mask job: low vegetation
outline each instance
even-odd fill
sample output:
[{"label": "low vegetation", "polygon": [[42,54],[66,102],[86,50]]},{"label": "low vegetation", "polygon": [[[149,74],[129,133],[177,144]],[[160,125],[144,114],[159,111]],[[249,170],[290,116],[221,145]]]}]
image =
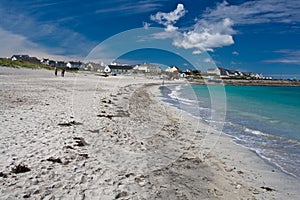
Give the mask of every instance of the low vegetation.
[{"label": "low vegetation", "polygon": [[50,66],[49,66],[42,64],[41,64],[30,62],[18,60],[14,61],[10,60],[12,59],[0,58],[0,66],[10,67],[17,68],[24,68],[37,69],[41,69],[41,68],[50,70],[54,69]]}]

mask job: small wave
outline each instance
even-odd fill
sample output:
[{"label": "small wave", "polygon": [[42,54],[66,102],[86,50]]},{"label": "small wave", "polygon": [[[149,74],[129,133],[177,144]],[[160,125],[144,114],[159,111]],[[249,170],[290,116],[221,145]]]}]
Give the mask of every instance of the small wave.
[{"label": "small wave", "polygon": [[211,111],[211,109],[210,108],[202,107],[198,106],[197,109],[200,110],[207,111]]},{"label": "small wave", "polygon": [[178,91],[182,90],[183,86],[181,85],[177,85],[176,87],[175,85],[175,90]]},{"label": "small wave", "polygon": [[300,141],[294,140],[293,139],[289,139],[288,142],[292,144],[299,145],[300,145]]},{"label": "small wave", "polygon": [[[300,144],[299,141],[289,139],[277,136],[272,135],[256,130],[248,128],[244,128],[244,133],[251,133],[250,137],[243,137],[243,135],[235,135],[233,141],[238,144],[256,153],[260,157],[278,168],[283,172],[297,178],[300,178],[297,174],[298,169],[295,168],[295,164],[292,160],[297,159],[298,156],[293,155],[289,156],[286,155],[287,152],[295,152],[291,149],[298,149]],[[257,141],[258,138],[264,138],[268,140]]]},{"label": "small wave", "polygon": [[189,103],[189,105],[196,104],[200,101],[196,100],[194,100],[186,98],[181,97],[180,95],[181,93],[177,91],[173,90],[170,94],[168,94],[169,97],[178,101],[180,101],[184,103]]},{"label": "small wave", "polygon": [[245,128],[244,131],[248,133],[250,133],[254,135],[261,136],[263,136],[267,138],[274,139],[281,141],[285,140],[286,141],[287,139],[282,137],[266,133],[262,132],[258,130],[254,130],[249,128]]},{"label": "small wave", "polygon": [[[269,154],[269,156],[267,156],[263,155],[267,153],[264,153],[257,149],[253,148],[247,148],[250,150],[256,153],[256,155],[257,155],[261,158],[267,161],[272,165],[274,165],[283,172],[287,174],[296,178],[300,178],[300,177],[295,174],[291,172],[286,170],[283,166],[275,161],[276,160],[278,159],[271,159]],[[280,159],[279,159],[279,160],[283,161]]]},{"label": "small wave", "polygon": [[277,124],[281,123],[281,121],[277,120],[270,120],[268,121],[272,124]]},{"label": "small wave", "polygon": [[288,144],[295,145],[300,145],[300,141],[295,140],[291,139],[288,139],[283,137],[270,134],[266,133],[264,133],[258,130],[254,130],[249,128],[245,128],[244,131],[248,133],[250,133],[254,135],[261,136],[268,138],[273,139],[284,142]]},{"label": "small wave", "polygon": [[271,165],[274,166],[280,170],[284,173],[294,177],[296,178],[300,178],[297,174],[295,170],[296,169],[287,169],[285,168],[283,163],[287,163],[291,161],[286,159],[286,157],[273,151],[272,149],[266,148],[268,149],[263,149],[258,147],[254,147],[251,145],[249,145],[249,141],[242,139],[238,137],[234,137],[233,141],[238,145],[239,145],[248,149],[253,152],[259,157],[266,161]]},{"label": "small wave", "polygon": [[264,133],[258,130],[248,129],[250,128],[245,128],[244,131],[255,135],[263,136],[267,137],[271,137],[274,136],[266,133]]},{"label": "small wave", "polygon": [[227,122],[223,120],[217,120],[219,121],[211,119],[206,119],[209,123],[222,124],[227,124]]}]

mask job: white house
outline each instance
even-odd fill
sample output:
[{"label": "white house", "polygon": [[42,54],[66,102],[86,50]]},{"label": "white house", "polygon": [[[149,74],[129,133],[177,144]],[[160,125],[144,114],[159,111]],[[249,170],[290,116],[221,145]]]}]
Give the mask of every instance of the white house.
[{"label": "white house", "polygon": [[165,71],[168,73],[175,73],[180,71],[178,67],[175,66],[171,67],[172,66],[168,67]]},{"label": "white house", "polygon": [[220,76],[221,74],[221,70],[218,68],[209,68],[211,69],[207,69],[207,74],[211,75],[215,75]]},{"label": "white house", "polygon": [[12,61],[20,60],[24,61],[28,61],[30,57],[28,56],[30,55],[13,55],[11,58]]},{"label": "white house", "polygon": [[91,62],[90,62],[86,64],[85,65],[84,70],[92,71],[103,72],[104,70],[104,66],[103,66],[100,64],[95,63]]},{"label": "white house", "polygon": [[111,70],[109,66],[105,66],[104,71],[106,73],[110,73],[111,71]]},{"label": "white house", "polygon": [[40,64],[40,60],[39,59],[35,57],[31,57],[28,55],[13,55],[11,58],[12,61],[16,61],[17,60],[30,62],[38,64]]},{"label": "white house", "polygon": [[160,74],[162,73],[162,69],[158,66],[152,64],[148,64],[144,63],[145,64],[135,66],[134,69],[135,72],[140,73],[147,73],[156,74]]},{"label": "white house", "polygon": [[251,72],[242,72],[235,70],[230,70],[222,68],[211,68],[213,69],[208,69],[207,72],[208,77],[212,77],[219,76],[221,78],[237,78],[246,77],[254,79],[262,79],[264,78],[262,74],[255,73]]},{"label": "white house", "polygon": [[120,74],[131,74],[133,71],[133,66],[127,65],[108,65],[109,68],[111,73]]},{"label": "white house", "polygon": [[185,73],[181,73],[180,76],[182,78],[186,78],[187,76],[187,74]]},{"label": "white house", "polygon": [[82,63],[81,62],[77,62],[71,61],[67,63],[66,66],[66,67],[72,69],[70,68],[75,69],[79,69],[81,67]]},{"label": "white house", "polygon": [[262,79],[265,77],[260,73],[261,74],[256,73],[252,73],[250,76],[255,79]]}]

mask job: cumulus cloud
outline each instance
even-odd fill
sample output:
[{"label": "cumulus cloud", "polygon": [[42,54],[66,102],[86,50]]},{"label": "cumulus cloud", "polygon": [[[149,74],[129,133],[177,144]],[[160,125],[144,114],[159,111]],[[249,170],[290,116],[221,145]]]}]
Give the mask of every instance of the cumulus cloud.
[{"label": "cumulus cloud", "polygon": [[234,22],[228,18],[218,21],[220,22],[211,23],[203,19],[196,19],[194,26],[190,27],[188,30],[182,31],[177,27],[176,28],[175,24],[180,18],[184,16],[186,12],[187,12],[182,4],[178,4],[177,8],[173,12],[165,13],[159,12],[154,15],[151,15],[151,19],[156,22],[165,26],[165,32],[161,33],[155,34],[154,38],[159,39],[173,38],[173,45],[180,48],[188,49],[192,49],[194,54],[199,54],[205,51],[211,51],[215,48],[232,45],[234,41],[232,36],[235,32],[232,27]]},{"label": "cumulus cloud", "polygon": [[167,25],[165,29],[167,32],[172,32],[177,30],[178,28],[178,27],[171,25]]},{"label": "cumulus cloud", "polygon": [[166,26],[166,30],[169,31],[173,31],[177,29],[174,25],[179,19],[185,15],[187,11],[185,9],[183,4],[178,4],[176,9],[174,11],[167,13],[159,12],[154,15],[151,15],[150,18],[151,20],[163,25]]},{"label": "cumulus cloud", "polygon": [[[155,38],[160,39],[173,38],[173,45],[177,47],[188,49],[193,49],[193,54],[198,54],[204,51],[212,51],[216,48],[227,46],[234,44],[233,35],[236,33],[233,28],[234,25],[256,24],[263,23],[300,23],[300,0],[254,0],[252,1],[248,1],[238,4],[230,4],[226,1],[221,2],[214,8],[208,8],[199,18],[195,18],[195,25],[182,31],[179,27],[175,26],[176,22],[188,12],[186,11],[183,4],[178,4],[177,8],[173,11],[168,13],[159,12],[149,18],[154,21],[165,26],[165,33],[156,34]],[[288,63],[290,60],[279,60],[279,61]],[[238,55],[238,52],[233,52],[232,55]],[[174,34],[175,31],[179,32],[178,34]]]},{"label": "cumulus cloud", "polygon": [[176,38],[173,42],[174,46],[181,47],[187,49],[191,49],[195,48],[197,50],[193,52],[199,53],[202,51],[213,51],[213,49],[234,44],[234,41],[232,36],[235,32],[232,28],[233,24],[230,19],[224,19],[223,21],[213,24],[208,23],[204,20],[199,20],[192,30],[182,33],[182,37]]}]

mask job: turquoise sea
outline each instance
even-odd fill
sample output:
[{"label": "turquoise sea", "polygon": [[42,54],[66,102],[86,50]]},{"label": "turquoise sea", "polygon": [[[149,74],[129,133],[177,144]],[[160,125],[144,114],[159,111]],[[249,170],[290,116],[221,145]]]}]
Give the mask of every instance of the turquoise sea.
[{"label": "turquoise sea", "polygon": [[[225,113],[225,117],[217,120],[223,120],[222,125],[222,131],[227,134],[234,137],[235,142],[257,153],[257,155],[264,159],[270,164],[275,165],[288,174],[300,178],[300,87],[283,87],[261,86],[217,86],[195,85],[179,85],[181,86],[161,87],[161,91],[166,102],[188,112],[195,117],[199,118],[209,123],[214,120],[213,116],[219,116]],[[218,101],[222,106],[222,110],[218,106]]]}]

